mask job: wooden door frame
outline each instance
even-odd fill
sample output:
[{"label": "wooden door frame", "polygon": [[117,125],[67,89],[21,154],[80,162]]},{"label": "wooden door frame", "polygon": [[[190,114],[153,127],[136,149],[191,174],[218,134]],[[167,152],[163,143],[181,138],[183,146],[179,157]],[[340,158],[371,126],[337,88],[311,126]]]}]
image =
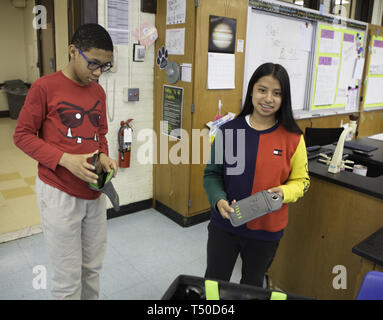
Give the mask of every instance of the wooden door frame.
[{"label": "wooden door frame", "polygon": [[[37,39],[38,59],[38,65],[40,76],[44,75],[43,74],[42,50],[41,37],[41,29],[36,29],[37,35]],[[53,13],[52,16],[53,36],[53,40],[54,60],[54,69],[57,70],[56,52],[56,48],[55,25],[55,21],[54,10],[55,6],[54,4],[54,0],[50,0],[52,5],[52,9]],[[41,0],[35,0],[35,6],[39,5],[43,5]]]},{"label": "wooden door frame", "polygon": [[[67,0],[68,6],[68,43],[70,43],[72,37],[76,29],[81,25],[87,23],[98,23],[98,0]],[[74,14],[77,13],[77,16]]]}]

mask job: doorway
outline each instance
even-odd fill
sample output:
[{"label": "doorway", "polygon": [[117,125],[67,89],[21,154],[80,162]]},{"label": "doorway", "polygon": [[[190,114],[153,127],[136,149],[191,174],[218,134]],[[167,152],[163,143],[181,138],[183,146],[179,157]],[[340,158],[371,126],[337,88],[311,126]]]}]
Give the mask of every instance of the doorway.
[{"label": "doorway", "polygon": [[46,8],[47,16],[47,28],[45,29],[41,28],[37,30],[38,34],[38,42],[39,62],[40,76],[47,75],[56,72],[56,59],[55,36],[54,11],[54,0],[36,0],[34,4],[43,6]]},{"label": "doorway", "polygon": [[68,34],[69,38],[68,40],[69,44],[73,35],[77,28],[83,24],[88,23],[98,23],[98,0],[68,0]]}]

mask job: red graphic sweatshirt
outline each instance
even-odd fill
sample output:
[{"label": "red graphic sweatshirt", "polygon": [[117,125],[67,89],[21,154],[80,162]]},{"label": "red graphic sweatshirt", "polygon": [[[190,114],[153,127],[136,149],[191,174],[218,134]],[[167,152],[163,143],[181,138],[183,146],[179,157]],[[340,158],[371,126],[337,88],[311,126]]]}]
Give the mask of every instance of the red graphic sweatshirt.
[{"label": "red graphic sweatshirt", "polygon": [[38,175],[42,181],[73,196],[84,199],[95,199],[99,197],[100,193],[89,188],[87,183],[78,178],[65,168],[58,164],[64,152],[72,154],[84,154],[91,153],[97,150],[101,153],[108,154],[108,144],[105,136],[108,130],[105,105],[106,97],[103,88],[97,83],[92,83],[86,86],[82,86],[68,78],[60,71],[43,77],[34,82],[29,91],[24,105],[19,115],[14,135],[14,142],[19,148],[38,162]]}]

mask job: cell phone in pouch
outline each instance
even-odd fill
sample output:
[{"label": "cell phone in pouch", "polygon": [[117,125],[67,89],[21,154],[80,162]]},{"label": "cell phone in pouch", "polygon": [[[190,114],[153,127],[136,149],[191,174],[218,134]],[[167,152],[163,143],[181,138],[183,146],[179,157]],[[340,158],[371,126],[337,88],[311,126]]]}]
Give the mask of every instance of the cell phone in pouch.
[{"label": "cell phone in pouch", "polygon": [[278,193],[270,193],[266,191],[261,191],[250,196],[235,203],[229,206],[234,209],[234,213],[230,213],[229,216],[232,225],[235,227],[242,225],[248,222],[264,215],[278,210],[282,207],[282,203],[283,199]]}]

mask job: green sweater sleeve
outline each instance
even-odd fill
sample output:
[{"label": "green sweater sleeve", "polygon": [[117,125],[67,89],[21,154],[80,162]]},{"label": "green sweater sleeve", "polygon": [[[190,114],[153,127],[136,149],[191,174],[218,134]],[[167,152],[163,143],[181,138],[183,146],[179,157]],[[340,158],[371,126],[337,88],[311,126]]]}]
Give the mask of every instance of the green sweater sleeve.
[{"label": "green sweater sleeve", "polygon": [[224,186],[224,171],[222,161],[216,160],[216,141],[218,140],[217,137],[212,145],[211,150],[210,161],[206,166],[204,170],[203,185],[208,198],[209,203],[213,208],[217,209],[216,206],[217,202],[221,199],[227,200],[227,197]]}]

